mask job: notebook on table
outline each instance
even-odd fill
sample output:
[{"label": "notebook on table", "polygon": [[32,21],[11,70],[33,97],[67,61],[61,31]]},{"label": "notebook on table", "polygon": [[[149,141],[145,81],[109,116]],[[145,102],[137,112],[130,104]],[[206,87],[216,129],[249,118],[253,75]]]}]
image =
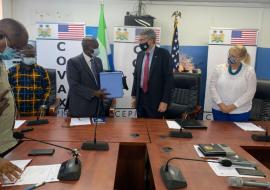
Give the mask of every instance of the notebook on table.
[{"label": "notebook on table", "polygon": [[184,120],[184,121],[181,119],[175,119],[176,122],[182,127],[186,129],[207,129],[207,126],[204,125],[197,120]]}]

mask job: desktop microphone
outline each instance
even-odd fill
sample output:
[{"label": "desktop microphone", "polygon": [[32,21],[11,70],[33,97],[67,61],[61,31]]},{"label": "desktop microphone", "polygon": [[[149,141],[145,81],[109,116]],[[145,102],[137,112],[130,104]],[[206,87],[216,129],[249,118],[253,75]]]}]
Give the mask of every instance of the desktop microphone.
[{"label": "desktop microphone", "polygon": [[192,134],[191,132],[183,131],[183,129],[182,124],[185,119],[186,121],[186,119],[188,115],[188,114],[187,112],[184,113],[184,117],[181,121],[181,123],[179,131],[174,131],[176,130],[170,131],[169,135],[170,137],[181,138],[192,138]]},{"label": "desktop microphone", "polygon": [[217,160],[207,160],[195,159],[179,157],[172,157],[174,158],[170,158],[166,163],[167,164],[163,164],[160,169],[160,174],[163,180],[163,181],[168,189],[174,189],[183,188],[187,186],[187,183],[184,177],[181,172],[177,167],[170,165],[169,164],[170,161],[175,159],[182,160],[196,161],[201,162],[205,162],[218,163],[225,167],[229,167],[233,165],[235,165],[236,162],[234,162],[227,158],[220,158]]},{"label": "desktop microphone", "polygon": [[265,134],[264,135],[254,134],[250,137],[255,141],[269,142],[270,140],[270,136],[268,134],[268,129],[269,128],[265,127]]},{"label": "desktop microphone", "polygon": [[45,114],[45,113],[47,106],[45,105],[45,101],[44,99],[44,104],[40,106],[40,111],[39,109],[40,114],[38,115],[36,120],[31,120],[26,122],[28,123],[25,125],[29,126],[36,125],[47,124],[49,123],[47,119],[40,119],[41,116],[42,118]]},{"label": "desktop microphone", "polygon": [[38,142],[61,148],[71,151],[73,155],[73,158],[62,163],[60,169],[59,168],[58,178],[59,180],[70,181],[79,180],[81,173],[81,162],[78,157],[79,157],[79,153],[77,149],[73,149],[50,143],[40,140],[33,139],[28,137],[24,136],[24,134],[20,132],[14,132],[12,136],[16,139],[22,140],[20,139],[27,139]]},{"label": "desktop microphone", "polygon": [[270,182],[259,182],[252,180],[244,180],[240,177],[229,177],[228,180],[229,186],[232,187],[240,187],[238,188],[245,187],[252,187],[265,188],[270,189]]},{"label": "desktop microphone", "polygon": [[107,151],[109,150],[109,146],[107,142],[97,141],[96,138],[96,133],[98,121],[100,109],[100,102],[101,104],[100,98],[98,98],[98,102],[97,117],[98,118],[94,119],[95,121],[94,136],[94,140],[92,141],[87,141],[82,144],[81,149],[84,150],[90,150],[103,151]]}]

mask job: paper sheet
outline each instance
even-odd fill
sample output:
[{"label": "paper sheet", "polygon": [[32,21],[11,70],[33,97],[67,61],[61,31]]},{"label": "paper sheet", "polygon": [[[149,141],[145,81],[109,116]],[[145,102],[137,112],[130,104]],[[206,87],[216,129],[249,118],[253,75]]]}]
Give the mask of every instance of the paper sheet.
[{"label": "paper sheet", "polygon": [[168,128],[173,129],[179,129],[182,127],[175,121],[166,120],[166,121]]},{"label": "paper sheet", "polygon": [[210,166],[217,176],[230,176],[241,177],[258,178],[264,178],[259,176],[242,175],[238,174],[238,173],[235,168],[243,168],[250,169],[254,169],[256,168],[248,167],[244,167],[236,165],[235,166],[233,165],[230,167],[225,167],[218,163],[214,163],[208,162],[209,166]]},{"label": "paper sheet", "polygon": [[259,127],[252,123],[248,122],[234,122],[234,124],[235,124],[240,128],[245,131],[251,131],[255,132],[256,131],[261,132],[265,131],[263,128]]},{"label": "paper sheet", "polygon": [[86,125],[91,125],[91,123],[90,118],[71,118],[70,126]]},{"label": "paper sheet", "polygon": [[[19,167],[23,172],[25,168],[31,161],[31,159],[27,159],[29,160],[17,160],[9,161],[18,167]],[[8,184],[15,183],[15,181],[10,181],[5,175],[4,178],[4,184]]]},{"label": "paper sheet", "polygon": [[59,181],[57,178],[58,174],[61,164],[54,164],[52,165],[43,165],[31,166],[27,167],[18,180],[13,184],[3,185],[6,186],[24,185],[29,184],[35,184],[45,182],[52,182]]},{"label": "paper sheet", "polygon": [[25,120],[15,120],[14,130],[15,129],[17,129],[21,126],[27,121]]}]

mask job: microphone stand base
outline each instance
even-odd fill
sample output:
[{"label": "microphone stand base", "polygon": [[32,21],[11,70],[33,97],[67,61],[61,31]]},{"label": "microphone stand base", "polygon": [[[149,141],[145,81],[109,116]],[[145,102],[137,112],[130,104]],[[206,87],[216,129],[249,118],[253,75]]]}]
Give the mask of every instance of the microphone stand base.
[{"label": "microphone stand base", "polygon": [[109,150],[109,146],[108,143],[100,141],[95,141],[97,142],[91,141],[87,141],[83,143],[81,147],[82,150],[90,150],[103,151],[107,151]]},{"label": "microphone stand base", "polygon": [[30,126],[35,125],[48,124],[49,123],[47,119],[42,119],[38,120],[33,120],[27,121],[27,124],[25,125]]},{"label": "microphone stand base", "polygon": [[169,189],[176,189],[183,188],[187,187],[187,183],[184,177],[179,169],[173,166],[169,165],[168,166],[168,171],[166,171],[166,164],[164,164],[160,169],[160,174],[164,183],[168,190]]},{"label": "microphone stand base", "polygon": [[81,173],[81,160],[80,162],[79,158],[73,158],[71,159],[66,161],[62,163],[60,168],[59,171],[57,178],[62,181],[74,181],[79,180]]},{"label": "microphone stand base", "polygon": [[170,137],[181,138],[192,138],[192,134],[193,133],[189,132],[184,131],[186,132],[182,131],[181,132],[179,131],[170,131],[169,137],[170,135]]},{"label": "microphone stand base", "polygon": [[262,135],[253,134],[251,137],[254,141],[261,141],[266,142],[270,142],[270,136]]}]

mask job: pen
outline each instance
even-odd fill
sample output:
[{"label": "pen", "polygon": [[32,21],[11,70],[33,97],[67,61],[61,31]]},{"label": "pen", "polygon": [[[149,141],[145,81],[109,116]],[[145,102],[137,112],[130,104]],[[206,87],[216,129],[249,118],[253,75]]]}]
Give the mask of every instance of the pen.
[{"label": "pen", "polygon": [[39,183],[32,185],[31,186],[26,188],[25,190],[32,190],[37,188],[45,184],[45,182],[40,182],[42,183]]}]

